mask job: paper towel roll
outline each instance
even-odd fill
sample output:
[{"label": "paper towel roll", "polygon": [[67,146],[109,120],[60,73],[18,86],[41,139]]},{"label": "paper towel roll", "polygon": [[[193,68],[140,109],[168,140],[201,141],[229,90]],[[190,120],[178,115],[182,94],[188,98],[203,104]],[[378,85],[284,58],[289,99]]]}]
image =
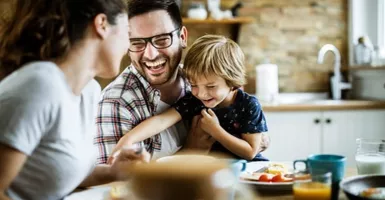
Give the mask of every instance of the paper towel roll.
[{"label": "paper towel roll", "polygon": [[256,85],[257,97],[260,101],[267,102],[274,102],[277,97],[279,92],[278,73],[278,66],[274,64],[270,64],[269,63],[265,64],[261,64],[257,66],[256,67],[257,78]]}]

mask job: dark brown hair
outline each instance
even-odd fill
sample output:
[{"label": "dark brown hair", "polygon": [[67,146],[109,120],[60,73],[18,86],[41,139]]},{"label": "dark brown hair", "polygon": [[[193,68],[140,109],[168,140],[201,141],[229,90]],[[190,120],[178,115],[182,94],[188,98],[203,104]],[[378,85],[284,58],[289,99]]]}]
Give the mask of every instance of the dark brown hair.
[{"label": "dark brown hair", "polygon": [[175,28],[181,28],[182,26],[182,18],[181,16],[179,7],[175,0],[130,0],[128,1],[129,7],[129,20],[133,17],[153,11],[158,10],[164,10],[168,13],[172,20],[174,24]]},{"label": "dark brown hair", "polygon": [[84,37],[86,31],[88,26],[98,14],[103,13],[106,15],[109,23],[114,25],[118,15],[127,12],[127,6],[123,0],[17,0],[14,9],[13,17],[3,28],[0,33],[0,80],[19,68],[24,64],[32,61],[60,59],[67,54],[71,47]]}]

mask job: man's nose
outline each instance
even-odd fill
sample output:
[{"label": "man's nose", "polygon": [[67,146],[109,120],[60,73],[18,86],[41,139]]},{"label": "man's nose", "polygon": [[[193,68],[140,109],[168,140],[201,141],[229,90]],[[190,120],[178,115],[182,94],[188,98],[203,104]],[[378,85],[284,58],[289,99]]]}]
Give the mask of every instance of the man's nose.
[{"label": "man's nose", "polygon": [[150,42],[148,42],[144,52],[144,57],[150,60],[154,60],[159,54],[158,48],[157,50]]}]

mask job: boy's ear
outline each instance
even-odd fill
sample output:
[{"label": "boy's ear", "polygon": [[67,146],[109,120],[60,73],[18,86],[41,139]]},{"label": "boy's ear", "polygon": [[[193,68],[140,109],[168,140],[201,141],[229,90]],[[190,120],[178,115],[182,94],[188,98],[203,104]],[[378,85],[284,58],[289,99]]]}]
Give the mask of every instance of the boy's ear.
[{"label": "boy's ear", "polygon": [[180,39],[182,48],[186,48],[187,47],[187,43],[188,33],[187,28],[184,26],[183,25],[180,31]]}]

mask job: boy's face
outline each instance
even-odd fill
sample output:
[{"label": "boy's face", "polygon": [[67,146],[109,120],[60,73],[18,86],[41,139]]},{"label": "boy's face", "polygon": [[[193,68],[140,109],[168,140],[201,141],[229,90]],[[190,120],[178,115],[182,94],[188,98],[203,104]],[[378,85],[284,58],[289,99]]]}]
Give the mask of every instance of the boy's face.
[{"label": "boy's face", "polygon": [[190,81],[191,85],[192,93],[195,97],[202,101],[205,106],[209,108],[220,107],[225,107],[231,105],[233,100],[233,96],[231,92],[231,88],[229,87],[224,79],[216,75],[212,75],[205,77],[203,76],[194,80]]},{"label": "boy's face", "polygon": [[[165,83],[170,79],[177,69],[182,55],[182,50],[186,45],[187,32],[185,27],[177,27],[176,28],[171,18],[165,10],[157,10],[133,17],[129,20],[130,30],[130,36],[131,46],[135,45],[135,40],[139,38],[146,38],[164,34],[172,33],[171,37],[172,41],[171,46],[161,49],[157,49],[148,41],[144,50],[139,52],[129,52],[131,60],[136,69],[142,74],[151,85],[160,85]],[[181,31],[173,31],[178,28],[181,28]]]}]

